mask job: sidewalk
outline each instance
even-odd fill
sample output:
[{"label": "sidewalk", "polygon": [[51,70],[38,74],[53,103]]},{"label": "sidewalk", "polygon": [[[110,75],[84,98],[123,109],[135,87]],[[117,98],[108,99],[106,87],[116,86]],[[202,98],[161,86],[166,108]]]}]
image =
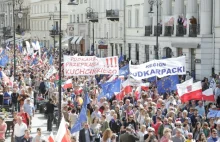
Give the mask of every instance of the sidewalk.
[{"label": "sidewalk", "polygon": [[[37,128],[41,128],[42,134],[42,135],[46,137],[47,140],[50,135],[50,132],[47,131],[47,120],[44,116],[44,114],[41,114],[37,112],[33,118],[32,120],[31,135],[33,137],[35,137],[37,133]],[[53,132],[54,136],[56,136],[57,130],[56,126],[54,124],[53,127]],[[6,138],[6,142],[11,142],[11,134],[9,137],[9,134]]]}]

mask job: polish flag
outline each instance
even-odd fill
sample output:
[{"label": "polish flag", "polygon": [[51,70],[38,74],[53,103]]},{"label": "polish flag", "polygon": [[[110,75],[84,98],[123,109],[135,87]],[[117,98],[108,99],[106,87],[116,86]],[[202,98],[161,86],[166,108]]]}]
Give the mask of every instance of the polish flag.
[{"label": "polish flag", "polygon": [[124,93],[127,94],[132,92],[132,87],[130,86],[126,86],[124,89]]},{"label": "polish flag", "polygon": [[141,90],[148,91],[149,89],[150,83],[142,83],[141,86]]},{"label": "polish flag", "polygon": [[123,88],[121,91],[122,92],[116,93],[115,92],[116,99],[119,100],[123,100],[124,96],[125,96],[125,92]]},{"label": "polish flag", "polygon": [[64,89],[71,88],[73,87],[72,83],[72,79],[68,79],[67,82],[66,80],[63,86]]},{"label": "polish flag", "polygon": [[213,90],[214,89],[210,88],[202,92],[202,99],[206,101],[215,102],[215,100]]},{"label": "polish flag", "polygon": [[191,85],[185,84],[181,86],[177,86],[178,94],[180,96],[180,100],[184,103],[191,100],[201,100],[202,96],[202,88],[201,81],[200,81],[198,82],[197,82]]},{"label": "polish flag", "polygon": [[140,86],[136,88],[135,93],[135,97],[137,101],[140,97],[141,91],[141,86]]},{"label": "polish flag", "polygon": [[59,142],[71,142],[70,139],[70,138],[67,133],[66,122],[64,118],[63,116],[62,119],[56,136],[56,141]]},{"label": "polish flag", "polygon": [[49,142],[56,142],[54,140],[54,136],[52,131],[48,139]]}]

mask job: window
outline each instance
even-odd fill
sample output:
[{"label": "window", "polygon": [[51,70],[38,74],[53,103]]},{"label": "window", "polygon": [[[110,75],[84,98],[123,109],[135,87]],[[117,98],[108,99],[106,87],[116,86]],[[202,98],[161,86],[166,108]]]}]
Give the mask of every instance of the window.
[{"label": "window", "polygon": [[70,15],[70,23],[72,23],[72,15]]},{"label": "window", "polygon": [[177,48],[177,57],[182,56],[183,55],[182,48]]},{"label": "window", "polygon": [[79,13],[77,16],[77,23],[79,23]]},{"label": "window", "polygon": [[131,59],[131,43],[128,43],[128,57],[130,61]]},{"label": "window", "polygon": [[135,27],[139,27],[139,9],[136,9],[135,12]]},{"label": "window", "polygon": [[81,5],[83,2],[83,0],[80,0]]},{"label": "window", "polygon": [[149,45],[145,45],[145,58],[146,56],[145,61],[148,62],[149,60]]},{"label": "window", "polygon": [[136,61],[139,61],[139,44],[137,44],[135,45],[136,51],[135,49],[136,53]]},{"label": "window", "polygon": [[87,0],[84,0],[84,3],[87,3]]},{"label": "window", "polygon": [[75,15],[73,15],[73,21],[75,24]]},{"label": "window", "polygon": [[128,27],[131,27],[131,10],[128,10]]},{"label": "window", "polygon": [[82,24],[84,20],[83,18],[83,14],[81,14],[81,20]]},{"label": "window", "polygon": [[110,44],[112,51],[112,56],[114,56],[114,50],[113,43],[110,43]]}]

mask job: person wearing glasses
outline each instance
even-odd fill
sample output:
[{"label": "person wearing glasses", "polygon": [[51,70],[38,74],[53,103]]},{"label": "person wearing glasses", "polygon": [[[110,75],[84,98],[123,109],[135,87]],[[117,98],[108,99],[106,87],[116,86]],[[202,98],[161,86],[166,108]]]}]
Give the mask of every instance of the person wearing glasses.
[{"label": "person wearing glasses", "polygon": [[220,140],[220,139],[217,134],[217,130],[216,129],[212,129],[211,134],[211,135],[207,140],[207,142],[219,142]]}]

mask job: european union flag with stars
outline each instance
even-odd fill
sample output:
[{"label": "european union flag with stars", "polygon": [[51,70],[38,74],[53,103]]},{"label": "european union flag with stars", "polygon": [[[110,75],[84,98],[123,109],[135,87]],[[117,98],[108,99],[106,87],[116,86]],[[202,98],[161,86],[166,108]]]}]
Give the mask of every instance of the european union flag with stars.
[{"label": "european union flag with stars", "polygon": [[177,84],[179,84],[179,79],[178,75],[175,75],[171,76],[165,77],[157,81],[157,87],[158,93],[164,93],[173,91],[177,90],[176,85]]},{"label": "european union flag with stars", "polygon": [[115,91],[116,92],[120,92],[121,88],[121,81],[122,80],[118,79],[111,82],[108,82],[101,85],[101,86],[103,90],[104,95],[105,93],[105,97],[107,97],[109,99],[113,97]]}]

